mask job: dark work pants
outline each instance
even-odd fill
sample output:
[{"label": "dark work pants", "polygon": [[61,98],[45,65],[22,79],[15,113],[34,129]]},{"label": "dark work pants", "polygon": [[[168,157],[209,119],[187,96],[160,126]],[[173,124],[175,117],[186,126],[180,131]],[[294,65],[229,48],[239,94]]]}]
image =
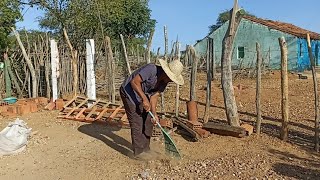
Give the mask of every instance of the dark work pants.
[{"label": "dark work pants", "polygon": [[131,130],[132,147],[135,156],[143,152],[150,150],[150,139],[152,134],[153,128],[153,123],[151,122],[151,118],[148,114],[143,108],[142,104],[138,105],[134,103],[132,103],[124,91],[122,87],[120,89],[120,95],[123,102],[124,106],[130,126]]}]

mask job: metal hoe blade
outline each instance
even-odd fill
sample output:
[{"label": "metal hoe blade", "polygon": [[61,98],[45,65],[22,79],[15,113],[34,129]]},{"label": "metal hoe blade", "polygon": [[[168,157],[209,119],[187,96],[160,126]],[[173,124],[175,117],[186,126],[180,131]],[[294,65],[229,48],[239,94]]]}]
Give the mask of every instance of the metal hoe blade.
[{"label": "metal hoe blade", "polygon": [[[180,153],[175,144],[173,140],[170,136],[161,126],[159,122],[157,122],[158,127],[160,128],[163,134],[165,141],[165,149],[166,153],[175,157],[179,159],[181,158],[181,157]],[[149,111],[149,113],[153,119],[155,119],[154,115]]]}]

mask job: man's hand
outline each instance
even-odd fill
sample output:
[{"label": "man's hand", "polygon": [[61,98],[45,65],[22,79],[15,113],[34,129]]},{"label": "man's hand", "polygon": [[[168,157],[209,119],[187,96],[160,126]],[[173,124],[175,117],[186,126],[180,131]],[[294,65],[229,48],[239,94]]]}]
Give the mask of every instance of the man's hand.
[{"label": "man's hand", "polygon": [[151,107],[150,103],[146,98],[144,101],[143,99],[142,105],[143,103],[143,107],[148,113],[150,111]]},{"label": "man's hand", "polygon": [[156,112],[153,112],[153,114],[155,118],[156,119],[152,118],[151,119],[152,123],[155,124],[158,122],[159,122],[159,118]]}]

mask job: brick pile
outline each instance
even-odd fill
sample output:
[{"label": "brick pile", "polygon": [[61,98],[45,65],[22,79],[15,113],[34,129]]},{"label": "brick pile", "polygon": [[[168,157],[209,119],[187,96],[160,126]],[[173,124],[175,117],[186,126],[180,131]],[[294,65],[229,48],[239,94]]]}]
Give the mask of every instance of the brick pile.
[{"label": "brick pile", "polygon": [[20,99],[15,103],[13,104],[4,103],[0,103],[0,115],[4,117],[8,117],[10,118],[20,116],[27,114],[36,112],[40,109],[43,109],[48,103],[48,99],[44,97],[37,97],[39,98]]}]

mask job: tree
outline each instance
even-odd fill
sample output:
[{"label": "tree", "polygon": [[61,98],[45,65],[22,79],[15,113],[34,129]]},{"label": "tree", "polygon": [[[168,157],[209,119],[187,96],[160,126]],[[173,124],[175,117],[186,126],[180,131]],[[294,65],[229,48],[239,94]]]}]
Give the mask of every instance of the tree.
[{"label": "tree", "polygon": [[11,27],[15,27],[15,23],[20,20],[22,20],[22,16],[20,12],[20,3],[16,0],[1,0],[0,3],[0,51],[3,51],[5,48],[9,46],[10,40],[9,35],[11,32]]},{"label": "tree", "polygon": [[61,33],[64,27],[67,31],[71,41],[75,46],[81,41],[86,38],[102,38],[103,35],[107,35],[114,39],[119,39],[119,34],[123,34],[124,38],[130,40],[136,38],[146,37],[150,30],[154,28],[155,24],[155,20],[151,19],[150,10],[148,7],[148,1],[134,0],[93,0],[89,1],[85,0],[41,0],[39,4],[41,8],[45,11],[45,15],[40,19],[40,27],[50,30],[55,33]]},{"label": "tree", "polygon": [[[216,21],[216,24],[210,25],[209,28],[209,34],[210,34],[214,31],[220,27],[226,22],[230,19],[230,10],[226,10],[219,14],[219,15]],[[244,15],[251,16],[255,17],[256,16],[243,9],[241,9],[240,8],[239,13]]]}]

